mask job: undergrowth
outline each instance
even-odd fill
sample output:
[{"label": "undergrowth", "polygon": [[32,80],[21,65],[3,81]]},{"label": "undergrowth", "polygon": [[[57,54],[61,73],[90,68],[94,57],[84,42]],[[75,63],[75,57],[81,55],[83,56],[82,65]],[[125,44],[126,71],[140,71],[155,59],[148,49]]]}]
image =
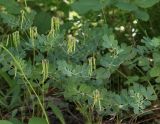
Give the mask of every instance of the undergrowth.
[{"label": "undergrowth", "polygon": [[[82,0],[66,0],[62,1],[56,0],[51,1],[37,0],[26,0],[22,1],[10,0],[0,0],[0,94],[0,124],[45,124],[60,123],[65,124],[76,123],[75,118],[79,123],[86,124],[94,124],[111,123],[115,124],[126,123],[141,123],[144,117],[152,117],[151,115],[159,111],[160,73],[160,39],[156,27],[153,23],[157,20],[149,17],[154,17],[153,13],[157,10],[154,6],[159,7],[159,0]],[[69,113],[72,118],[69,122],[66,116]],[[156,116],[154,123],[156,123],[158,116]]]}]

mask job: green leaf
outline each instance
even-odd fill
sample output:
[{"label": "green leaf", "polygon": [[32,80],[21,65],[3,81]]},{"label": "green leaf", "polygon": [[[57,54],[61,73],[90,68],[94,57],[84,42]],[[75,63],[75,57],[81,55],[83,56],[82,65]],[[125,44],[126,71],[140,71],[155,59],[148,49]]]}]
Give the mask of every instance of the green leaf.
[{"label": "green leaf", "polygon": [[11,107],[15,106],[19,103],[20,99],[19,101],[20,92],[21,90],[20,85],[17,84],[16,86],[12,88],[12,93],[13,91],[12,95],[13,93],[11,101],[9,106]]},{"label": "green leaf", "polygon": [[0,13],[0,17],[2,18],[3,22],[4,23],[11,27],[11,28],[15,28],[19,26],[19,19],[15,17],[17,16],[12,15],[9,13]]},{"label": "green leaf", "polygon": [[149,65],[149,61],[147,57],[139,57],[138,64],[140,66],[148,66]]},{"label": "green leaf", "polygon": [[105,5],[109,4],[110,2],[110,0],[105,0],[104,4],[103,1],[101,4],[100,0],[80,0],[78,1],[73,3],[72,5],[72,9],[76,11],[81,14],[84,14],[90,10],[95,10],[93,11],[101,10],[104,6]]},{"label": "green leaf", "polygon": [[132,84],[138,81],[139,79],[140,78],[136,75],[134,76],[128,76],[128,79],[126,83],[131,84]]},{"label": "green leaf", "polygon": [[160,1],[160,0],[135,0],[134,3],[138,6],[142,8],[147,8],[151,7]]},{"label": "green leaf", "polygon": [[103,41],[104,41],[102,45],[103,45],[104,48],[113,48],[117,47],[118,44],[117,39],[116,41],[114,35],[107,35],[107,34],[103,36]]},{"label": "green leaf", "polygon": [[150,43],[150,45],[152,45],[154,47],[159,47],[160,45],[160,38],[156,38],[156,37],[152,39]]},{"label": "green leaf", "polygon": [[0,0],[0,6],[3,5],[1,6],[5,7],[6,11],[7,11],[12,14],[19,14],[20,10],[20,7],[18,3],[14,0],[7,0],[9,1],[4,0]]},{"label": "green leaf", "polygon": [[28,12],[25,12],[25,18],[23,23],[22,24],[22,29],[23,31],[28,29],[33,25],[33,21],[35,17],[36,13],[37,15],[36,11],[32,11]]},{"label": "green leaf", "polygon": [[145,100],[144,105],[147,106],[151,105],[151,102],[150,101],[146,101]]},{"label": "green leaf", "polygon": [[159,77],[154,80],[158,83],[160,83],[160,77]]},{"label": "green leaf", "polygon": [[38,12],[40,13],[36,13],[38,14],[36,15],[34,20],[34,24],[38,29],[38,33],[43,34],[45,34],[49,29],[50,31],[50,26],[51,18],[50,14],[49,14],[46,12]]},{"label": "green leaf", "polygon": [[5,120],[0,120],[0,124],[14,124],[12,122]]},{"label": "green leaf", "polygon": [[3,78],[8,84],[10,88],[14,88],[16,82],[10,78],[10,76],[5,72],[0,69],[0,77],[4,77]]},{"label": "green leaf", "polygon": [[[4,23],[11,27],[11,28],[15,28],[19,27],[20,28],[21,27],[21,23],[20,18],[9,13],[0,13],[0,17],[2,18],[3,22]],[[34,11],[30,11],[32,12],[25,12],[25,18],[22,24],[22,29],[23,31],[30,28],[32,26],[34,18],[36,14],[36,12]]]},{"label": "green leaf", "polygon": [[158,66],[154,67],[149,71],[151,72],[149,72],[151,77],[156,77],[160,76],[160,67]]},{"label": "green leaf", "polygon": [[128,11],[132,11],[137,10],[137,8],[134,4],[127,2],[118,1],[115,6],[119,8],[120,9]]},{"label": "green leaf", "polygon": [[50,106],[53,112],[60,121],[62,124],[65,124],[65,121],[63,115],[61,111],[57,106],[52,103],[49,103],[49,108]]},{"label": "green leaf", "polygon": [[15,118],[12,118],[8,121],[10,121],[14,124],[23,124],[23,123],[19,121],[19,120]]},{"label": "green leaf", "polygon": [[110,72],[107,70],[103,68],[100,68],[96,69],[96,77],[98,80],[101,79],[106,79],[110,77]]},{"label": "green leaf", "polygon": [[29,123],[27,124],[47,124],[47,121],[45,119],[37,117],[32,117],[29,121]]},{"label": "green leaf", "polygon": [[72,71],[72,65],[67,64],[66,61],[62,61],[64,60],[60,61],[60,59],[57,63],[58,65],[58,69],[64,74],[70,77],[71,75],[72,77],[72,73],[73,69]]},{"label": "green leaf", "polygon": [[139,9],[134,12],[134,13],[137,18],[144,21],[148,21],[149,19],[149,14],[146,12],[142,10]]},{"label": "green leaf", "polygon": [[79,88],[79,91],[82,93],[88,94],[92,93],[92,89],[93,90],[91,86],[85,84],[81,84]]},{"label": "green leaf", "polygon": [[153,59],[154,65],[159,65],[160,63],[160,56],[159,58],[160,53],[156,52],[154,53],[153,54]]},{"label": "green leaf", "polygon": [[117,66],[113,64],[114,58],[108,54],[105,55],[105,56],[100,59],[100,64],[105,67],[109,67],[108,68],[113,66]]},{"label": "green leaf", "polygon": [[73,76],[77,77],[75,76],[80,76],[85,78],[88,73],[88,66],[84,65],[86,64],[82,65],[76,65],[72,63],[67,63],[67,62],[63,60],[59,60],[58,62],[57,60],[58,70],[60,71],[65,75],[69,76],[69,77]]},{"label": "green leaf", "polygon": [[152,99],[152,100],[156,100],[157,98],[155,94],[155,89],[154,91],[153,87],[149,86],[147,88],[147,93],[149,100]]}]

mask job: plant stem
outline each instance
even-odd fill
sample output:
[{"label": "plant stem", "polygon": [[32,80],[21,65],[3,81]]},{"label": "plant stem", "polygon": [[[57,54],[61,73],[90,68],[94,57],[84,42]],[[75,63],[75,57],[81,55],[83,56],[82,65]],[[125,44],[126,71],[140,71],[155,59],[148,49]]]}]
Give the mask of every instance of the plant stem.
[{"label": "plant stem", "polygon": [[26,76],[21,66],[14,56],[13,55],[7,48],[2,45],[0,45],[0,47],[4,49],[12,58],[15,62],[20,71],[21,71],[22,75],[26,82],[26,86],[30,85],[28,86],[30,87],[26,87],[30,90],[29,88],[31,88],[32,91],[35,95],[38,101],[43,113],[44,113],[45,118],[47,122],[47,124],[49,124],[49,120],[47,114],[43,105],[40,99],[40,98],[34,89],[31,83]]}]

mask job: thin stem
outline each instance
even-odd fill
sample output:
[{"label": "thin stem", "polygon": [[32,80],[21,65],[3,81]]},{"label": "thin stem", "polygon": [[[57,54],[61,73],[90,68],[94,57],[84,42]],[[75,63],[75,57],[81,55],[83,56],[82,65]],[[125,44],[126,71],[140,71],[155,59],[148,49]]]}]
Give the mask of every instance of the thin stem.
[{"label": "thin stem", "polygon": [[3,77],[8,84],[10,88],[14,87],[16,83],[15,82],[15,81],[10,78],[7,74],[0,69],[0,76]]},{"label": "thin stem", "polygon": [[128,79],[127,75],[126,75],[122,72],[117,69],[116,71],[120,74],[125,78]]},{"label": "thin stem", "polygon": [[[154,92],[154,93],[158,99],[158,96],[155,91],[153,86],[149,80],[147,79],[148,84],[151,86]],[[145,75],[141,69],[140,69],[136,66],[135,67],[144,77]]]},{"label": "thin stem", "polygon": [[[47,122],[47,124],[49,124],[49,120],[47,114],[43,105],[38,95],[34,89],[31,83],[26,76],[23,70],[23,69],[19,63],[13,55],[7,48],[2,45],[0,45],[0,47],[4,49],[12,58],[15,62],[20,71],[21,71],[22,75],[24,78],[26,82],[25,81],[26,86],[30,85],[29,86],[35,95],[38,101],[43,113],[44,113],[45,118]],[[28,89],[30,90],[29,87]]]},{"label": "thin stem", "polygon": [[26,7],[27,7],[27,3],[26,0],[24,0],[25,6]]}]

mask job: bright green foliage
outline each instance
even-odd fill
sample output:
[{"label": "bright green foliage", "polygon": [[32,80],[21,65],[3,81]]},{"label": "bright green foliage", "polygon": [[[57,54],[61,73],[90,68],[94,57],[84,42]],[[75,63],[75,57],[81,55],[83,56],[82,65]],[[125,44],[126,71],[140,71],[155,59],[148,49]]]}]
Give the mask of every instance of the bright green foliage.
[{"label": "bright green foliage", "polygon": [[45,119],[40,118],[36,117],[32,117],[29,121],[29,123],[27,124],[47,124],[47,121],[46,123]]},{"label": "bright green foliage", "polygon": [[104,48],[114,48],[112,49],[116,48],[118,43],[115,39],[113,35],[107,36],[108,35],[104,35],[103,38],[104,41],[102,45],[103,45]]},{"label": "bright green foliage", "polygon": [[160,76],[160,67],[158,66],[154,67],[150,70],[150,73],[151,77],[156,77]]},{"label": "bright green foliage", "polygon": [[134,3],[138,6],[144,8],[148,8],[159,2],[159,0],[134,0]]},{"label": "bright green foliage", "polygon": [[80,1],[73,3],[72,7],[73,9],[81,14],[84,14],[91,10],[98,11],[105,7],[106,6],[112,5],[122,10],[128,11],[129,12],[133,12],[134,15],[139,19],[146,21],[149,19],[149,16],[147,12],[146,12],[142,9],[140,8],[147,8],[151,7],[155,4],[159,2],[159,0],[132,0],[134,1],[128,0],[130,1],[126,0],[117,0],[113,1],[109,0],[104,1],[102,0],[103,1],[97,0],[91,0],[93,1],[87,0],[80,0]]},{"label": "bright green foliage", "polygon": [[72,5],[74,10],[75,10],[83,14],[89,11],[90,10],[100,10],[102,7],[99,0],[93,0],[92,2],[89,0],[83,0],[76,2]]},{"label": "bright green foliage", "polygon": [[138,9],[137,6],[132,3],[125,1],[120,0],[122,1],[117,1],[116,6],[117,8],[127,11],[134,11]]},{"label": "bright green foliage", "polygon": [[136,114],[137,114],[144,111],[142,110],[147,107],[145,106],[151,105],[151,101],[150,103],[151,100],[156,100],[157,98],[157,97],[154,93],[154,91],[152,87],[150,87],[144,88],[143,86],[135,84],[134,86],[129,89],[130,100],[129,101],[129,105],[133,107],[135,115]]},{"label": "bright green foliage", "polygon": [[51,108],[53,112],[56,116],[61,122],[63,124],[65,124],[65,121],[63,115],[61,111],[58,107],[51,103],[49,105]]},{"label": "bright green foliage", "polygon": [[0,120],[0,123],[3,124],[14,124],[9,121],[5,120]]},{"label": "bright green foliage", "polygon": [[[0,89],[0,110],[11,112],[11,118],[16,118],[21,113],[26,112],[23,108],[28,110],[29,117],[34,116],[29,119],[29,124],[49,124],[49,119],[47,115],[49,109],[57,117],[62,124],[66,124],[61,107],[65,111],[68,107],[70,103],[74,103],[75,107],[84,117],[86,123],[102,123],[103,118],[114,115],[123,119],[126,113],[138,115],[145,112],[148,107],[152,107],[152,102],[158,100],[160,80],[160,38],[157,36],[149,36],[145,31],[141,31],[146,27],[141,27],[141,22],[149,20],[148,8],[152,7],[153,5],[158,4],[159,0],[95,0],[61,1],[49,1],[37,0],[42,3],[40,4],[32,0],[28,0],[27,3],[23,2],[17,2],[14,0],[10,0],[10,6],[4,0],[0,0],[0,7],[5,8],[0,11],[0,25],[2,36],[0,36],[1,41],[0,46],[0,74],[1,88],[4,84],[4,89]],[[5,121],[0,121],[3,124],[22,123],[15,119],[10,119],[12,123]],[[68,104],[62,105],[53,101],[54,97]],[[144,37],[144,32],[146,33]],[[39,118],[43,116],[44,118]]]},{"label": "bright green foliage", "polygon": [[134,12],[136,17],[139,19],[146,21],[149,20],[149,16],[147,12],[140,10],[138,10]]},{"label": "bright green foliage", "polygon": [[[2,5],[6,11],[10,13],[11,14],[19,14],[20,10],[20,7],[18,3],[14,0],[9,0],[7,3],[6,0],[1,0],[0,3],[0,5]],[[8,3],[9,1],[9,5]]]},{"label": "bright green foliage", "polygon": [[15,118],[11,118],[10,121],[14,124],[24,124],[22,122]]}]

